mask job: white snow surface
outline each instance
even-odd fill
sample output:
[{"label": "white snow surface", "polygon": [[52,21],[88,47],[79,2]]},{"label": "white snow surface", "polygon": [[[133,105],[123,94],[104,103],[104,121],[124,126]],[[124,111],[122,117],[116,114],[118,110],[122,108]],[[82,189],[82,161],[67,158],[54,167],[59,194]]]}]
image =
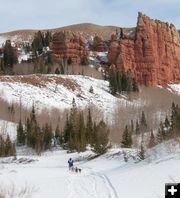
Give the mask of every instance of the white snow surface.
[{"label": "white snow surface", "polygon": [[169,86],[170,90],[171,90],[177,94],[180,95],[180,84],[170,84]]},{"label": "white snow surface", "polygon": [[102,61],[107,63],[108,61],[108,57],[107,59],[108,52],[102,52],[90,51],[89,54],[89,59],[91,63],[92,64],[96,65],[100,64],[101,60]]},{"label": "white snow surface", "polygon": [[[142,105],[142,101],[138,100],[134,102],[135,101],[129,101],[124,98],[117,98],[109,93],[109,84],[107,81],[95,79],[90,77],[77,75],[49,75],[45,76],[39,75],[24,76],[36,80],[40,82],[37,86],[32,83],[21,82],[21,80],[16,80],[12,77],[6,77],[6,82],[0,80],[0,97],[6,100],[10,103],[14,102],[21,103],[26,108],[31,108],[33,103],[39,111],[45,108],[50,108],[48,109],[57,108],[62,110],[71,108],[73,98],[75,99],[76,103],[80,108],[84,108],[90,105],[94,105],[104,113],[107,114],[112,113],[114,106],[119,102],[123,105]],[[74,85],[74,89],[69,88],[67,81]],[[66,81],[62,83],[57,83],[57,79],[63,79]],[[94,93],[90,93],[89,90],[92,85]],[[20,79],[24,77],[19,76]],[[46,80],[47,77],[50,80]]]},{"label": "white snow surface", "polygon": [[[88,151],[84,153],[79,153],[67,154],[67,152],[62,150],[58,150],[44,153],[42,156],[18,156],[18,159],[13,161],[11,158],[1,159],[0,168],[0,188],[9,188],[14,184],[15,190],[19,189],[25,185],[34,190],[32,196],[34,198],[47,198],[51,197],[56,198],[128,198],[136,197],[141,198],[164,198],[165,183],[172,183],[180,181],[179,163],[180,164],[179,152],[172,154],[170,158],[163,157],[158,160],[151,162],[146,161],[140,162],[135,161],[130,157],[128,162],[124,162],[122,149],[115,148],[110,150],[108,153],[100,157],[90,160],[86,160],[88,157],[93,156],[92,152]],[[75,161],[74,165],[82,169],[82,173],[75,173],[68,170],[67,162],[70,157]],[[131,156],[135,156],[137,151],[129,149],[124,150]],[[30,163],[27,161],[33,161]]]}]

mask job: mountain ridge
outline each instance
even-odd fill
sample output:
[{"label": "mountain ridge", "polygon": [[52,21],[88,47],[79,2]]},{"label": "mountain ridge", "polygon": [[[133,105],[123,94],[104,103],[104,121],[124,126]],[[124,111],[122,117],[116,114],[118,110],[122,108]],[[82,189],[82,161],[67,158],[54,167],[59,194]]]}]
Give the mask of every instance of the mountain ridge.
[{"label": "mountain ridge", "polygon": [[[50,31],[55,32],[64,30],[77,32],[81,32],[92,35],[98,34],[98,35],[103,37],[105,39],[109,39],[112,33],[116,31],[116,29],[122,28],[118,26],[106,25],[100,25],[92,23],[80,23],[78,24],[74,24],[66,26],[56,28],[38,29],[22,29],[5,32],[0,33],[0,36],[9,36],[11,37],[19,35],[20,37],[21,35],[24,37],[28,36],[32,36],[38,31]],[[134,29],[133,27],[127,28],[123,27],[124,30],[127,31]]]}]

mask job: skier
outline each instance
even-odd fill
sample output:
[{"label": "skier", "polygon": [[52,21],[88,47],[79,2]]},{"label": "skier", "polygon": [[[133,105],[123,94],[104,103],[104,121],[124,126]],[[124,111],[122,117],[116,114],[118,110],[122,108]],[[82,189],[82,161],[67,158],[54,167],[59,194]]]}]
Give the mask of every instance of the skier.
[{"label": "skier", "polygon": [[69,170],[73,169],[73,161],[71,157],[68,161],[69,166]]}]

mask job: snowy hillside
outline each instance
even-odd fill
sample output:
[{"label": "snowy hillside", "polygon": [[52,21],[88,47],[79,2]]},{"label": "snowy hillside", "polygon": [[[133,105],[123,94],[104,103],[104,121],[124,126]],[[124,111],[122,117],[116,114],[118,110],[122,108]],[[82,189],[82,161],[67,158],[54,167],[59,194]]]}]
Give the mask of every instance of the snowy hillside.
[{"label": "snowy hillside", "polygon": [[[119,99],[113,96],[109,92],[109,85],[107,81],[94,79],[94,78],[84,76],[62,75],[30,75],[28,76],[21,76],[11,77],[6,76],[0,78],[0,97],[10,102],[15,102],[19,103],[21,99],[23,107],[31,108],[33,103],[34,103],[37,109],[41,110],[44,108],[57,108],[62,110],[71,107],[72,101],[74,97],[76,102],[79,107],[83,108],[90,105],[95,105],[99,109],[106,113],[111,113],[115,104],[119,102],[123,105],[141,105],[141,101],[137,100],[134,104],[134,101],[130,102],[123,98]],[[91,85],[93,88],[93,93],[89,92]]]},{"label": "snowy hillside", "polygon": [[[89,160],[94,154],[89,151],[82,153],[67,154],[66,151],[59,150],[59,151],[48,152],[39,157],[35,156],[28,156],[20,155],[15,161],[11,158],[7,159],[1,159],[0,168],[0,182],[1,184],[0,189],[8,189],[10,192],[13,185],[16,192],[25,186],[28,188],[28,192],[32,192],[32,198],[47,198],[51,197],[56,198],[60,197],[63,198],[128,198],[136,197],[141,198],[164,198],[164,193],[165,183],[172,182],[176,182],[180,181],[180,175],[179,166],[180,162],[179,155],[179,151],[169,157],[162,157],[152,162],[138,162],[131,157],[136,155],[136,150],[124,150],[116,148],[117,149],[112,149],[106,154],[100,157]],[[67,161],[71,156],[75,161],[74,165],[80,167],[83,171],[80,173],[70,172],[67,167]],[[123,155],[123,151],[128,152],[130,157],[128,162],[124,162]]]}]

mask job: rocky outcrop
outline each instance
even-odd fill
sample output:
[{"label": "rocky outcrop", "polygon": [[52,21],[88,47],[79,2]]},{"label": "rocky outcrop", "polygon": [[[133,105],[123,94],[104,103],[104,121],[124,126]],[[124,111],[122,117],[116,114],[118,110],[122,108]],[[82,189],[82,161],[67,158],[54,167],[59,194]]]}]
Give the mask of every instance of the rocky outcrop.
[{"label": "rocky outcrop", "polygon": [[94,38],[92,48],[93,51],[102,52],[103,52],[107,51],[107,47],[105,41],[102,41],[104,40],[100,37],[96,35]]},{"label": "rocky outcrop", "polygon": [[158,20],[153,20],[146,16],[139,12],[136,30],[133,38],[129,38],[127,37],[118,39],[112,38],[108,55],[109,64],[116,64],[117,68],[121,69],[125,71],[130,71],[139,83],[145,85],[161,85],[165,86],[169,83],[174,82],[172,83],[180,82],[180,38],[179,34],[174,25],[162,22]]},{"label": "rocky outcrop", "polygon": [[87,56],[87,51],[85,47],[85,43],[83,39],[79,33],[75,33],[70,31],[62,31],[55,33],[53,36],[52,43],[51,41],[50,47],[54,56],[59,60],[59,61],[64,59],[68,60],[70,58],[73,64],[80,64],[81,62],[81,58],[85,56]]}]

